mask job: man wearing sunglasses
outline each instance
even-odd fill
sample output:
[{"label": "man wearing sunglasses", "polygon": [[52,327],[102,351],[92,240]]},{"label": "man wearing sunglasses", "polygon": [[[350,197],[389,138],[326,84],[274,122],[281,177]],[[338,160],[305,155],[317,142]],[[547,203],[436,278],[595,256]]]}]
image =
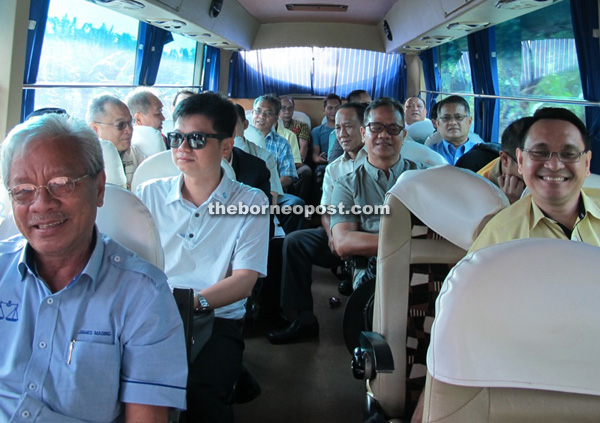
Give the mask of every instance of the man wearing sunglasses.
[{"label": "man wearing sunglasses", "polygon": [[89,125],[96,133],[100,139],[111,142],[116,148],[120,156],[127,182],[127,187],[130,186],[133,174],[139,165],[146,157],[138,148],[131,143],[133,131],[133,123],[131,114],[126,104],[114,95],[104,93],[97,96],[91,99],[88,105],[86,119]]},{"label": "man wearing sunglasses", "polygon": [[516,157],[516,151],[520,144],[520,133],[525,125],[532,117],[524,117],[516,120],[506,127],[501,136],[501,150],[498,157],[479,170],[477,173],[489,180],[500,188],[506,195],[511,204],[520,199],[525,187],[522,175],[518,171],[518,165]]},{"label": "man wearing sunglasses", "polygon": [[[174,131],[167,134],[174,162],[182,173],[178,176],[151,181],[138,187],[136,193],[146,205],[156,221],[165,254],[165,270],[171,288],[193,288],[197,312],[213,310],[215,318],[211,335],[191,364],[188,385],[188,422],[233,422],[231,400],[235,383],[240,373],[244,346],[242,334],[246,300],[251,294],[257,278],[266,275],[269,231],[268,200],[263,192],[232,180],[226,176],[221,168],[221,158],[228,155],[232,148],[237,116],[233,103],[216,93],[207,92],[189,97],[178,105],[174,113]],[[267,208],[264,214],[233,214],[230,210],[216,215],[217,206],[224,209],[236,208],[241,204],[248,207]]]},{"label": "man wearing sunglasses", "polygon": [[2,336],[2,352],[0,356],[0,421],[74,422],[93,421],[116,422],[126,421],[167,422],[168,407],[185,408],[185,394],[187,363],[181,319],[163,273],[97,230],[95,223],[98,207],[103,205],[106,179],[101,148],[95,134],[84,122],[53,114],[24,122],[12,130],[2,144],[2,178],[11,197],[15,223],[22,234],[0,243],[0,332]]},{"label": "man wearing sunglasses", "polygon": [[[381,98],[370,103],[365,112],[364,125],[361,129],[361,134],[368,153],[366,162],[352,173],[341,177],[334,184],[331,199],[331,205],[343,205],[346,211],[351,210],[353,206],[369,206],[383,205],[386,192],[390,190],[400,175],[406,170],[427,168],[427,165],[402,158],[400,153],[406,132],[404,128],[404,116],[401,104],[391,99]],[[331,213],[331,229],[335,251],[343,260],[354,256],[369,257],[376,256],[377,251],[380,214]],[[366,269],[361,266],[354,274],[355,289]]]},{"label": "man wearing sunglasses", "polygon": [[588,192],[582,188],[585,180],[590,174],[591,148],[591,141],[583,122],[569,110],[562,108],[542,108],[535,113],[532,119],[527,121],[522,131],[521,146],[516,150],[518,169],[531,193],[496,215],[484,228],[482,232],[471,247],[470,252],[487,246],[520,238],[553,238],[574,240],[600,246],[600,200],[593,190]]},{"label": "man wearing sunglasses", "polygon": [[437,122],[436,121],[437,128],[442,140],[429,146],[435,151],[442,155],[450,164],[454,165],[462,155],[466,153],[478,143],[474,140],[469,139],[474,134],[470,134],[470,130],[472,119],[468,102],[462,97],[454,95],[446,98],[439,102]]}]

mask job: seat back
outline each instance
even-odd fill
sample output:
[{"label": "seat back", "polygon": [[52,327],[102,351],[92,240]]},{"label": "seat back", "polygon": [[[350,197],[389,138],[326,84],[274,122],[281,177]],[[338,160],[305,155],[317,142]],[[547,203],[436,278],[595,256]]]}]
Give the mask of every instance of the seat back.
[{"label": "seat back", "polygon": [[166,146],[161,133],[152,127],[140,125],[135,125],[133,130],[131,143],[137,147],[146,157],[148,157],[166,150]]},{"label": "seat back", "polygon": [[415,141],[405,140],[402,146],[401,153],[402,157],[417,162],[428,164],[432,166],[448,164],[447,160],[440,154],[428,147]]},{"label": "seat back", "polygon": [[423,144],[429,135],[435,132],[435,128],[432,123],[430,119],[426,119],[422,121],[415,122],[408,127],[407,131],[407,135],[413,140],[418,143]]},{"label": "seat back", "polygon": [[244,136],[247,140],[252,142],[258,146],[262,148],[266,148],[266,142],[264,137],[260,131],[258,129],[251,125],[249,125],[244,132]]},{"label": "seat back", "polygon": [[134,192],[140,184],[149,180],[154,179],[168,177],[178,175],[180,172],[174,163],[172,157],[172,151],[167,150],[149,157],[142,162],[135,171],[132,180],[131,187],[131,191]]},{"label": "seat back", "polygon": [[292,116],[292,119],[305,123],[308,125],[309,131],[312,127],[310,118],[306,113],[299,111],[295,110]]},{"label": "seat back", "polygon": [[164,270],[164,255],[157,228],[151,214],[144,204],[131,192],[115,185],[107,184],[104,200],[104,205],[98,209],[96,221],[99,230],[133,251],[146,260],[160,269]]},{"label": "seat back", "polygon": [[412,412],[425,383],[426,369],[426,353],[429,341],[429,330],[434,314],[434,302],[443,280],[451,267],[462,258],[486,222],[494,215],[509,204],[503,193],[491,183],[471,172],[448,165],[403,173],[384,201],[390,208],[390,213],[381,217],[373,318],[373,331],[382,335],[390,347],[395,367],[392,373],[380,373],[368,381],[369,396],[375,399],[388,418],[403,418]]},{"label": "seat back", "polygon": [[427,359],[429,373],[425,399],[425,421],[450,423],[457,422],[534,422],[597,421],[600,414],[600,368],[597,363],[600,352],[600,286],[597,279],[600,269],[600,248],[583,243],[553,239],[522,239],[492,246],[477,251],[460,262],[446,279],[436,303],[436,312]]}]

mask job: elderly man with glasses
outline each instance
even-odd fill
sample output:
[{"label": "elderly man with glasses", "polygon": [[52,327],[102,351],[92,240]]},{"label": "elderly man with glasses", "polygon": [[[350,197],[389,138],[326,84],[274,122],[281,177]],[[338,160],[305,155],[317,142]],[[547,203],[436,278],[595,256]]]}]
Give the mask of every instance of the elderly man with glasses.
[{"label": "elderly man with glasses", "polygon": [[[133,121],[130,111],[126,104],[114,95],[104,93],[93,98],[89,101],[86,117],[87,122],[102,141],[108,141],[116,147],[122,162],[127,188],[130,186],[133,174],[139,165],[146,157],[136,146],[132,145]],[[102,150],[107,151],[104,145]]]},{"label": "elderly man with glasses", "polygon": [[182,322],[164,273],[101,233],[95,225],[97,208],[103,205],[106,179],[101,148],[95,134],[84,122],[52,114],[31,119],[13,129],[2,144],[2,178],[11,198],[15,222],[21,234],[0,243],[0,332],[2,336],[2,353],[0,357],[0,421],[73,422],[93,421],[116,422],[128,421],[167,422],[168,407],[185,408],[187,361]]},{"label": "elderly man with glasses", "polygon": [[440,154],[452,165],[456,164],[459,158],[473,148],[478,143],[470,138],[470,128],[472,120],[468,103],[463,97],[452,95],[439,102],[438,111],[438,116],[436,120],[437,129],[442,139],[440,142],[430,145],[432,149]]},{"label": "elderly man with glasses", "polygon": [[516,152],[518,169],[531,193],[499,213],[488,223],[472,246],[471,252],[487,246],[520,238],[554,238],[585,242],[600,247],[600,199],[594,191],[586,192],[582,187],[586,178],[590,175],[591,141],[583,122],[569,110],[561,108],[542,108],[537,111],[532,118],[527,121],[521,132],[521,145]]}]

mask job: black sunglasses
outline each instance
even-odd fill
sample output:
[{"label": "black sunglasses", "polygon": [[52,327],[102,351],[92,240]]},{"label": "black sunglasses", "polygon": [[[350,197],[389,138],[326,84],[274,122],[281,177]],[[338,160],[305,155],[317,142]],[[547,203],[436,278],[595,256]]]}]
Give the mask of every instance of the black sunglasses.
[{"label": "black sunglasses", "polygon": [[209,138],[213,138],[221,140],[231,137],[224,134],[208,134],[201,132],[182,133],[180,132],[170,132],[166,135],[169,142],[170,147],[175,149],[180,147],[186,140],[190,148],[195,149],[203,149],[206,144],[206,140]]}]

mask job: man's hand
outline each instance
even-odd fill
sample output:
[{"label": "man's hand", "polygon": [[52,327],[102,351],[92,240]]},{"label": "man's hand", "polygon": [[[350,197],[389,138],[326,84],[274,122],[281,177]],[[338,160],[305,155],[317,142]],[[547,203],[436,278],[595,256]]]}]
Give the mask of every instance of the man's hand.
[{"label": "man's hand", "polygon": [[513,175],[501,175],[498,179],[498,184],[501,189],[506,195],[510,203],[512,204],[520,199],[525,187],[524,181],[518,177]]}]

